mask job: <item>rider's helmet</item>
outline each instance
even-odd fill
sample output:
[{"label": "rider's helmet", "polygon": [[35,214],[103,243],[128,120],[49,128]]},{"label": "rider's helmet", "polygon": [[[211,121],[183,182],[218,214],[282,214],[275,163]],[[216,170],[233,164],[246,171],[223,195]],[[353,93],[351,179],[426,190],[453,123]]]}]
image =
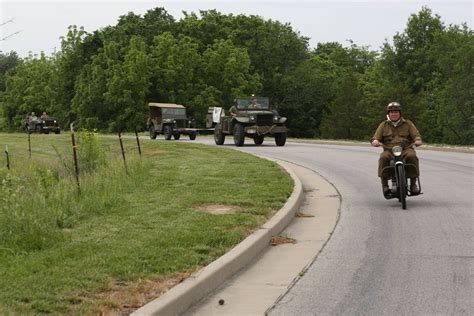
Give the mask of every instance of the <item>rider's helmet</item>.
[{"label": "rider's helmet", "polygon": [[390,111],[397,111],[401,112],[401,107],[400,103],[396,102],[392,102],[387,105],[387,114]]}]

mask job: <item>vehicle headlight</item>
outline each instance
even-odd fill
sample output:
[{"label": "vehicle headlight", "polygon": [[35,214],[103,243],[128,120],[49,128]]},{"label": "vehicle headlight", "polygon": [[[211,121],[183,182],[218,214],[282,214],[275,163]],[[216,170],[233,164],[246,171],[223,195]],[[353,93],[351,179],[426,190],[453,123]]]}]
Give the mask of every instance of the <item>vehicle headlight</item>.
[{"label": "vehicle headlight", "polygon": [[253,115],[252,114],[249,118],[250,121],[255,121],[255,116]]},{"label": "vehicle headlight", "polygon": [[399,156],[402,154],[402,147],[400,146],[394,146],[392,149],[392,154],[393,152],[394,156],[398,157]]},{"label": "vehicle headlight", "polygon": [[56,119],[55,121],[54,119],[54,123],[57,123]]},{"label": "vehicle headlight", "polygon": [[278,116],[275,115],[273,119],[276,123],[279,119]]}]

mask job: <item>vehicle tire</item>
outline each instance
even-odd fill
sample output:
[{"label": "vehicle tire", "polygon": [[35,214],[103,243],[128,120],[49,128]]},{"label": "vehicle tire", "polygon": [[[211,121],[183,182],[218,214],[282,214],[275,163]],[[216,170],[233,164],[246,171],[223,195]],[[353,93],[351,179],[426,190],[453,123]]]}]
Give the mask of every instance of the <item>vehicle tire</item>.
[{"label": "vehicle tire", "polygon": [[214,132],[214,138],[216,145],[223,145],[225,141],[225,136],[222,132],[221,128],[221,124],[217,124],[215,127]]},{"label": "vehicle tire", "polygon": [[49,131],[47,130],[43,132],[45,133],[43,134],[49,134]]},{"label": "vehicle tire", "polygon": [[55,131],[55,134],[60,134],[60,130],[56,130],[58,131]]},{"label": "vehicle tire", "polygon": [[257,145],[261,145],[263,143],[264,139],[264,135],[258,135],[253,138],[255,139],[253,139],[255,144]]},{"label": "vehicle tire", "polygon": [[165,139],[166,140],[170,140],[172,136],[172,127],[170,125],[166,125],[165,127],[164,125],[164,133],[163,131]]},{"label": "vehicle tire", "polygon": [[149,130],[149,135],[150,139],[156,139],[157,135],[157,133],[154,127],[154,125],[150,125]]},{"label": "vehicle tire", "polygon": [[189,139],[191,140],[195,140],[197,135],[196,133],[192,133],[189,135]]},{"label": "vehicle tire", "polygon": [[177,134],[173,134],[173,136],[175,140],[179,140],[181,135],[180,133],[175,133]]},{"label": "vehicle tire", "polygon": [[286,133],[276,133],[275,136],[275,142],[277,146],[284,146],[286,142]]},{"label": "vehicle tire", "polygon": [[234,137],[234,145],[240,147],[244,145],[245,138],[245,134],[244,127],[241,123],[236,123],[234,126],[234,131],[233,129]]},{"label": "vehicle tire", "polygon": [[397,178],[398,183],[399,193],[399,201],[400,201],[402,205],[402,209],[406,209],[407,186],[407,183],[405,175],[404,165],[398,165],[397,168],[398,180]]}]

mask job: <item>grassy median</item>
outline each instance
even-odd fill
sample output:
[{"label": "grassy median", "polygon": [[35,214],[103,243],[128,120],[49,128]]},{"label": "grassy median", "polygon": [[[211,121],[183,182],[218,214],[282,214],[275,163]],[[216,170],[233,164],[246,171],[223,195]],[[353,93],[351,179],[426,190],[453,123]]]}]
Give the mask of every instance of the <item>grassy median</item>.
[{"label": "grassy median", "polygon": [[31,135],[31,159],[28,147],[28,137],[24,134],[0,134],[0,145],[3,153],[8,145],[10,165],[8,170],[5,153],[0,159],[0,314],[72,314],[127,313],[139,307],[149,300],[158,296],[191,273],[208,264],[229,250],[265,221],[284,204],[291,193],[293,185],[290,177],[274,163],[232,150],[178,141],[141,140],[142,156],[138,155],[135,138],[123,138],[127,163],[126,173],[117,137],[86,133],[78,136],[80,166],[79,191],[75,178],[70,134],[52,135]]}]

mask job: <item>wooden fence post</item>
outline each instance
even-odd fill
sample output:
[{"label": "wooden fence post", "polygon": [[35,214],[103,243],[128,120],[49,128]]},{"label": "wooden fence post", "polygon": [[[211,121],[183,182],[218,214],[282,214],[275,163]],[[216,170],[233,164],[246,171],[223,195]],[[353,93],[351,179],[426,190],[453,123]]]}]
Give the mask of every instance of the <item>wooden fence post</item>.
[{"label": "wooden fence post", "polygon": [[124,163],[125,169],[126,174],[128,174],[128,170],[126,160],[125,153],[122,140],[121,134],[120,130],[118,133],[120,145],[121,146],[121,150]]},{"label": "wooden fence post", "polygon": [[7,169],[10,170],[10,163],[9,156],[8,145],[5,145],[5,150],[7,165]]},{"label": "wooden fence post", "polygon": [[137,141],[138,151],[141,158],[141,150],[138,134],[137,130],[135,127],[136,143]]},{"label": "wooden fence post", "polygon": [[73,125],[75,123],[71,123],[70,126],[72,143],[73,153],[73,157],[75,168],[75,176],[77,185],[78,193],[79,194],[81,194],[79,178],[79,169],[77,157],[77,152],[76,150],[78,146],[76,145],[75,140],[75,135]]},{"label": "wooden fence post", "polygon": [[29,158],[31,159],[32,156],[31,151],[31,138],[29,130],[27,133],[28,135],[28,142]]}]

